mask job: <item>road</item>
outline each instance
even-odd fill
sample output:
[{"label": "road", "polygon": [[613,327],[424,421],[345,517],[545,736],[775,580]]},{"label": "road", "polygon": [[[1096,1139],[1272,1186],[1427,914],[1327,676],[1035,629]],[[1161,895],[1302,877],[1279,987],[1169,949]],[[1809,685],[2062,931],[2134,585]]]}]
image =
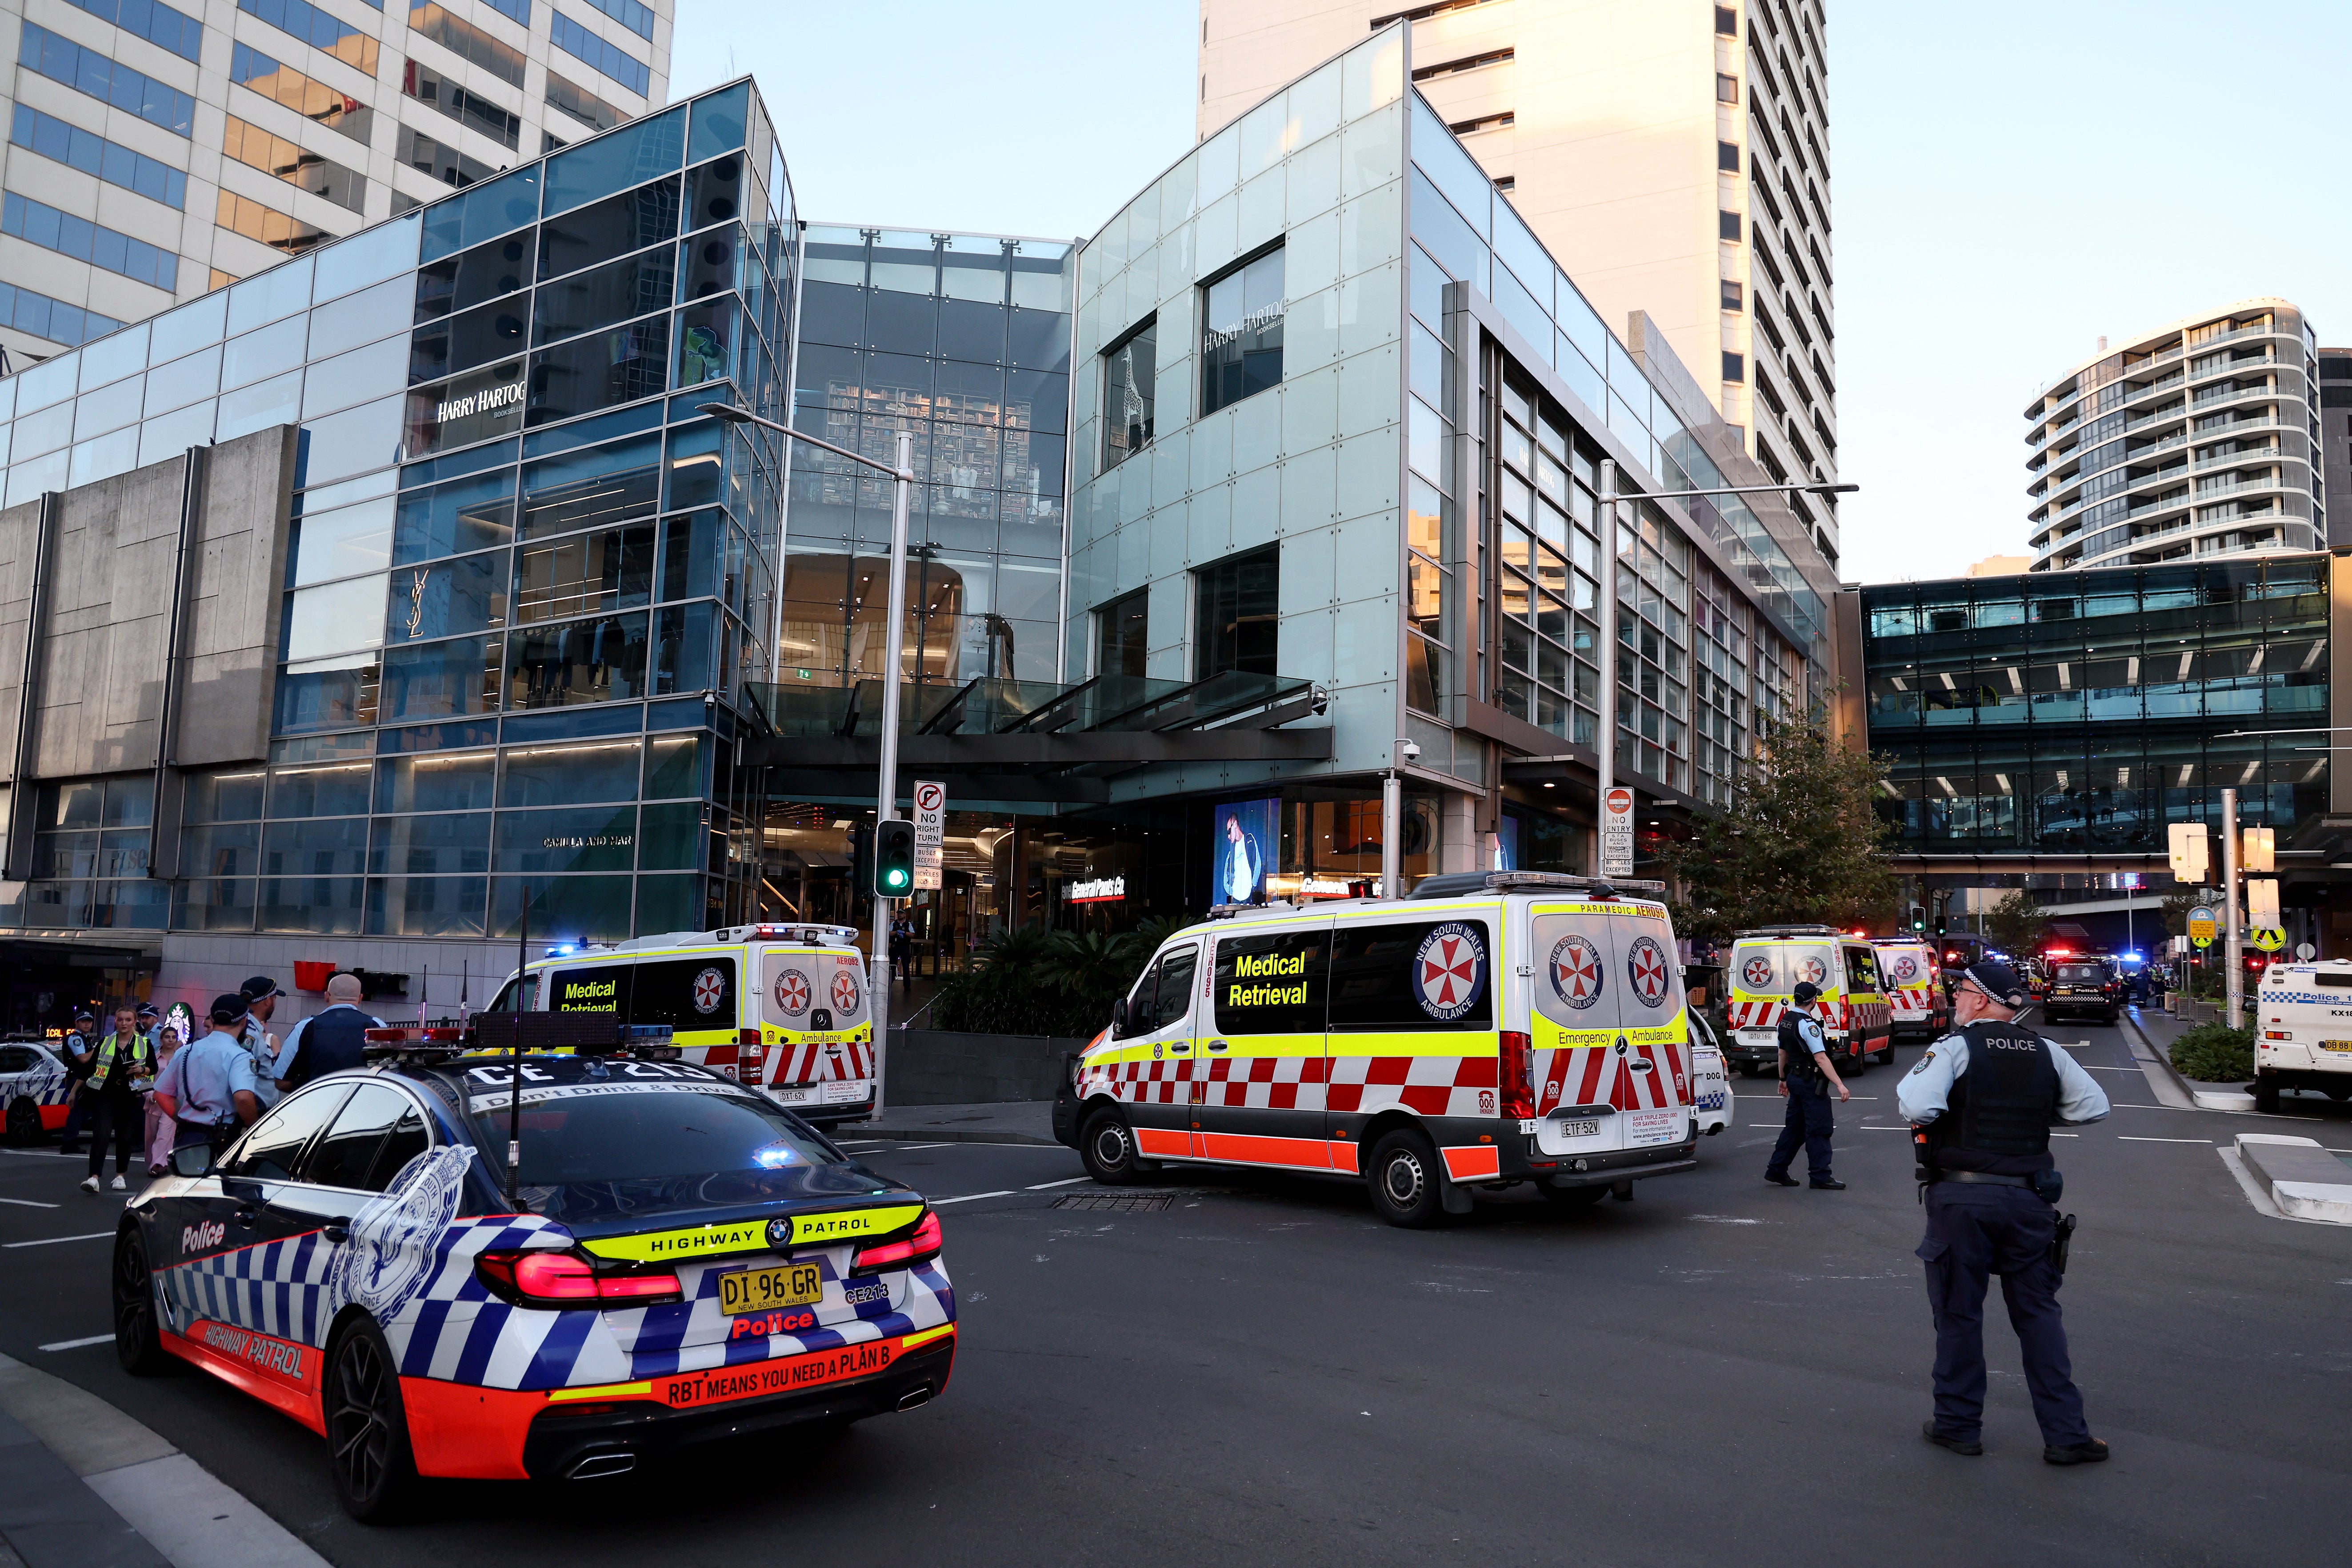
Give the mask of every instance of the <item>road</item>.
[{"label": "road", "polygon": [[436,1564],[845,1562],[866,1555],[947,1563],[1873,1563],[1907,1555],[2033,1563],[2342,1563],[2347,1555],[2346,1396],[2352,1381],[2352,1231],[2258,1215],[2214,1150],[2248,1129],[2308,1131],[2352,1151],[2352,1107],[2296,1107],[2308,1126],[2159,1106],[2116,1029],[2061,1024],[2117,1103],[2111,1119],[2060,1142],[2071,1209],[2083,1217],[2063,1300],[2093,1427],[2116,1452],[2104,1468],[2044,1467],[2006,1328],[1993,1330],[1986,1458],[1967,1460],[1922,1443],[1931,1337],[1914,1248],[1922,1227],[1888,1068],[1859,1077],[1837,1132],[1843,1194],[1767,1187],[1759,1170],[1779,1114],[1768,1083],[1742,1079],[1738,1125],[1703,1144],[1701,1171],[1641,1184],[1636,1201],[1559,1215],[1533,1197],[1485,1201],[1465,1224],[1416,1233],[1378,1224],[1359,1190],[1307,1179],[1185,1172],[1146,1192],[1165,1208],[1056,1207],[1108,1198],[1060,1148],[870,1144],[860,1156],[940,1201],[964,1330],[953,1384],[923,1411],[867,1422],[828,1448],[774,1439],[610,1482],[543,1488],[467,1483],[435,1488],[422,1521],[371,1531],[339,1514],[315,1436],[201,1376],[131,1381],[104,1347],[40,1349],[107,1331],[104,1240],[18,1243],[110,1230],[114,1201],[79,1193],[79,1164],[32,1152],[0,1156],[0,1350],[88,1387],[153,1426],[345,1568]]}]

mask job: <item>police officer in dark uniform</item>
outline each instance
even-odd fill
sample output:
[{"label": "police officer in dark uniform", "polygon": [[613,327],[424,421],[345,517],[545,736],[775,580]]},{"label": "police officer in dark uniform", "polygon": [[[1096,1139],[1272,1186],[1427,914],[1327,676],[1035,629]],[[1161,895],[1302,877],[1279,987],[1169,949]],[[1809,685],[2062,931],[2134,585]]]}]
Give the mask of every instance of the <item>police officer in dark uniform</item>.
[{"label": "police officer in dark uniform", "polygon": [[1990,1274],[1999,1274],[2049,1464],[2068,1465],[2104,1461],[2109,1447],[2091,1436],[2071,1368],[2057,1292],[2063,1275],[2062,1228],[2054,1205],[2063,1186],[2048,1147],[2050,1125],[2098,1121],[2110,1110],[2106,1096],[2063,1048],[2012,1021],[2027,999],[2013,970],[1989,958],[1964,971],[1953,996],[1957,1031],[1936,1043],[1898,1085],[1899,1110],[1917,1131],[1927,1215],[1927,1235],[1919,1247],[1936,1328],[1935,1415],[1922,1428],[1927,1439],[1960,1455],[1979,1456],[1986,1369],[1982,1344],[1983,1306]]},{"label": "police officer in dark uniform", "polygon": [[1780,1093],[1788,1100],[1784,1123],[1765,1173],[1767,1181],[1784,1186],[1799,1185],[1788,1169],[1801,1142],[1808,1156],[1810,1184],[1814,1189],[1843,1190],[1846,1184],[1832,1176],[1831,1142],[1834,1125],[1830,1096],[1833,1090],[1839,1100],[1850,1100],[1850,1093],[1829,1059],[1825,1037],[1820,1020],[1809,1011],[1821,994],[1817,984],[1800,981],[1791,992],[1791,1005],[1782,1010],[1779,1025]]}]

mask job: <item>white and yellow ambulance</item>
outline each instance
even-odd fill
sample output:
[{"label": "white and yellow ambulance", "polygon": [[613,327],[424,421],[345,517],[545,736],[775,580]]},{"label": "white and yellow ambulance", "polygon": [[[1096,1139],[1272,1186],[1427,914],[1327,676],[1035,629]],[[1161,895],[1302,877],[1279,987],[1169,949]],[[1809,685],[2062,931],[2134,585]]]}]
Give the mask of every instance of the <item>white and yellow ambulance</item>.
[{"label": "white and yellow ambulance", "polygon": [[1786,925],[1737,932],[1727,972],[1732,991],[1727,1016],[1732,1035],[1726,1053],[1743,1071],[1769,1073],[1775,1069],[1779,1024],[1797,984],[1810,982],[1821,992],[1812,1010],[1822,1025],[1830,1054],[1842,1071],[1860,1073],[1873,1057],[1885,1063],[1893,1061],[1891,1010],[1882,990],[1876,954],[1868,942],[1827,925]]},{"label": "white and yellow ambulance", "polygon": [[1489,872],[1425,878],[1411,897],[1233,910],[1171,937],[1116,1010],[1110,1027],[1079,1057],[1055,1109],[1055,1131],[1102,1182],[1129,1182],[1164,1162],[1260,1167],[1365,1180],[1383,1218],[1422,1226],[1471,1208],[1471,1190],[1532,1183],[1548,1197],[1570,1206],[1631,1192],[1633,1180],[1692,1168],[1696,1131],[1690,1042],[1675,934],[1654,883],[1609,883],[1553,873]]},{"label": "white and yellow ambulance", "polygon": [[1935,952],[1922,937],[1874,938],[1870,944],[1876,955],[1878,969],[1894,1033],[1911,1032],[1927,1039],[1940,1038],[1948,1031],[1948,1009]]},{"label": "white and yellow ambulance", "polygon": [[[753,1087],[814,1123],[829,1124],[866,1115],[874,1101],[874,1053],[866,961],[850,927],[772,923],[704,931],[675,931],[616,943],[568,946],[530,962],[523,1005],[529,1009],[614,1016],[620,1024],[668,1026],[684,1057]],[[500,1012],[514,1005],[512,980],[492,1006]]]}]

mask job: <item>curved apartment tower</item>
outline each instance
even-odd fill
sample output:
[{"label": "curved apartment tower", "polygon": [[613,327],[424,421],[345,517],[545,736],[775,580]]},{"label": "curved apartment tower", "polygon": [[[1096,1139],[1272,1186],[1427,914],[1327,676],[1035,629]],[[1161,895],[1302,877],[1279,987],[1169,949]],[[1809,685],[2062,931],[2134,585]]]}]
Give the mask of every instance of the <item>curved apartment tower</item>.
[{"label": "curved apartment tower", "polygon": [[2318,445],[2315,340],[2298,308],[2283,300],[2259,297],[2172,322],[2069,370],[2027,405],[2032,571],[2143,563],[2259,549],[2311,550],[2326,543],[2323,485],[2315,462]]}]

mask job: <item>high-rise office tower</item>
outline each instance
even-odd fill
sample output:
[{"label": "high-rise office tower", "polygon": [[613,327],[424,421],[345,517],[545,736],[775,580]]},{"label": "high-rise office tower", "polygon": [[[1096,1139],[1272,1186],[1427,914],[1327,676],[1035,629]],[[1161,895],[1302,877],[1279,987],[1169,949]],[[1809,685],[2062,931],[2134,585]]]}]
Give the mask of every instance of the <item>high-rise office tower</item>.
[{"label": "high-rise office tower", "polygon": [[16,368],[163,310],[662,105],[667,94],[674,0],[0,0],[0,112],[8,128],[0,153],[0,344]]},{"label": "high-rise office tower", "polygon": [[2313,392],[2323,369],[2316,340],[2302,311],[2284,299],[2260,298],[2187,317],[2101,352],[2053,382],[2028,405],[2029,534],[2036,571],[2146,563],[2252,549],[2308,550],[2327,547],[2320,400]]},{"label": "high-rise office tower", "polygon": [[[1823,0],[1445,0],[1409,6],[1393,0],[1203,0],[1197,133],[1205,138],[1281,84],[1393,21],[1410,19],[1412,79],[1614,329],[1644,310],[1727,422],[1742,427],[1754,458],[1777,479],[1835,479],[1837,433]],[[1835,511],[1824,497],[1792,499],[1832,564],[1839,552]]]}]

